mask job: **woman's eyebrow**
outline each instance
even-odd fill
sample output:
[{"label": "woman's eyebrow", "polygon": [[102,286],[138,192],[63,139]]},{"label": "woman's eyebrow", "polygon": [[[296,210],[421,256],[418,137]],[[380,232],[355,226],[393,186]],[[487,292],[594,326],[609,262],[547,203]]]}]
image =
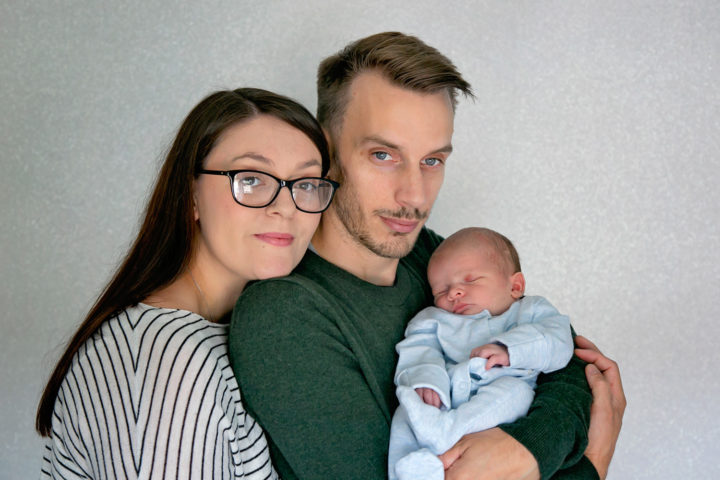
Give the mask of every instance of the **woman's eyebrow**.
[{"label": "woman's eyebrow", "polygon": [[[260,154],[253,152],[246,152],[233,158],[232,161],[233,162],[244,159],[251,159],[259,162],[269,166],[273,166],[276,164],[272,159]],[[318,166],[322,166],[321,161],[316,158],[311,158],[298,166],[295,170],[303,170],[307,168]]]},{"label": "woman's eyebrow", "polygon": [[264,155],[253,152],[247,152],[240,155],[233,157],[231,161],[234,162],[243,159],[247,158],[258,161],[265,164],[272,165],[275,163],[269,158],[264,156]]},{"label": "woman's eyebrow", "polygon": [[300,170],[311,167],[317,166],[321,166],[321,162],[317,159],[313,158],[305,162],[298,167],[298,170]]}]

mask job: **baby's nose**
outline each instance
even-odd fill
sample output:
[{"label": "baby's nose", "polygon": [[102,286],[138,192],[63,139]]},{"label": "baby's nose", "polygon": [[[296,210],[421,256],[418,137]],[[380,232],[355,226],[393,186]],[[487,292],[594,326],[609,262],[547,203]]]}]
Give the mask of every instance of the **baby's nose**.
[{"label": "baby's nose", "polygon": [[459,298],[463,296],[464,295],[464,291],[459,287],[454,287],[450,289],[449,293],[449,297],[452,299]]}]

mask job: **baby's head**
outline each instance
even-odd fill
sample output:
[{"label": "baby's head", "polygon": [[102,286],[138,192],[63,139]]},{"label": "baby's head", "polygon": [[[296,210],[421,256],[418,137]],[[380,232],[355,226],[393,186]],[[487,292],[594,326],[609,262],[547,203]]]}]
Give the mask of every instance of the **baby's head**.
[{"label": "baby's head", "polygon": [[494,231],[484,228],[471,227],[460,230],[449,237],[437,248],[430,260],[428,267],[428,277],[436,306],[454,313],[466,315],[475,314],[487,310],[494,316],[506,311],[514,301],[522,297],[524,293],[525,283],[516,249],[506,237]]}]

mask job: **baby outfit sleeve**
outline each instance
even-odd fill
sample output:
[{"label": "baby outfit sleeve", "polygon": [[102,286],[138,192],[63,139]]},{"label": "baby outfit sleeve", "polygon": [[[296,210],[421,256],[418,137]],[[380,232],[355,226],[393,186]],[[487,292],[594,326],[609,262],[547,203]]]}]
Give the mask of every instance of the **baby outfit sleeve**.
[{"label": "baby outfit sleeve", "polygon": [[438,327],[438,320],[434,317],[435,307],[428,307],[417,314],[409,323],[405,333],[405,339],[398,343],[396,347],[399,357],[394,383],[398,386],[406,386],[414,389],[419,388],[429,388],[438,393],[442,402],[446,407],[450,407],[450,380],[446,369],[445,358],[437,335]]},{"label": "baby outfit sleeve", "polygon": [[547,373],[561,369],[567,365],[573,354],[573,342],[568,317],[559,313],[555,307],[542,297],[525,297],[512,306],[518,310],[516,315],[511,316],[505,331],[494,336],[491,341],[501,343],[507,347],[511,366],[515,368],[523,368],[536,370]]}]

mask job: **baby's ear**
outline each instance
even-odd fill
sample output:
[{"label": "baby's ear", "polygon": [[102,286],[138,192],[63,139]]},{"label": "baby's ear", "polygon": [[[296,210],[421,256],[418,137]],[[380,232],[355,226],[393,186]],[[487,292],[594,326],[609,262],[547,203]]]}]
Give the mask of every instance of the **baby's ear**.
[{"label": "baby's ear", "polygon": [[515,299],[521,298],[524,294],[525,286],[525,281],[524,276],[522,272],[517,272],[511,276],[511,296]]}]

